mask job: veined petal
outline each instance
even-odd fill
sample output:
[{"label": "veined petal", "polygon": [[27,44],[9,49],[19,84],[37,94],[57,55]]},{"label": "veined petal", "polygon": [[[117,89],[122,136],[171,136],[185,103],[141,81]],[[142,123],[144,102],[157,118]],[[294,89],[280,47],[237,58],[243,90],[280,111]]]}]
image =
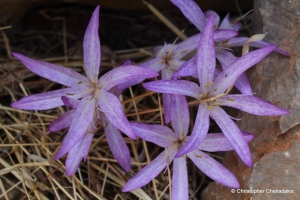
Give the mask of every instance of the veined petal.
[{"label": "veined petal", "polygon": [[278,107],[259,98],[249,95],[227,95],[225,96],[220,98],[219,100],[221,100],[221,105],[226,106],[233,107],[252,114],[263,116],[277,116],[286,115],[290,113],[286,110]]},{"label": "veined petal", "polygon": [[29,70],[36,74],[52,81],[71,87],[71,86],[75,86],[83,82],[88,83],[88,79],[84,76],[71,69],[57,65],[29,58],[21,54],[15,52],[13,53],[12,53],[14,57],[21,61]]},{"label": "veined petal", "polygon": [[171,129],[166,126],[158,125],[150,125],[142,123],[135,122],[131,122],[130,124],[136,135],[146,141],[151,142],[159,146],[164,147],[172,146],[173,141],[176,140],[175,134]]},{"label": "veined petal", "polygon": [[121,95],[124,90],[130,87],[138,84],[142,82],[143,81],[145,80],[143,79],[134,79],[136,80],[132,80],[118,85],[113,88],[110,89],[110,92],[116,95],[117,97]]},{"label": "veined petal", "polygon": [[230,17],[229,12],[222,21],[219,27],[221,29],[231,29],[237,31],[241,28],[242,24],[239,22],[232,24],[230,20],[229,19],[229,15]]},{"label": "veined petal", "polygon": [[188,186],[187,167],[186,164],[186,159],[185,157],[181,157],[179,158],[174,158],[173,168],[172,183],[172,199],[183,200],[187,200],[189,199]]},{"label": "veined petal", "polygon": [[192,58],[184,63],[173,75],[172,78],[177,78],[182,77],[191,76],[195,78],[198,78],[197,70],[196,66],[195,57]]},{"label": "veined petal", "polygon": [[234,83],[240,75],[241,74],[245,71],[251,67],[256,64],[269,54],[275,47],[276,46],[269,46],[271,47],[267,47],[257,50],[251,52],[246,54],[245,55],[238,59],[229,66],[216,78],[214,82],[211,86],[212,91],[211,89],[210,95],[215,96],[219,94],[224,93],[230,86],[234,84]]},{"label": "veined petal", "polygon": [[101,85],[101,89],[104,90],[108,90],[113,87],[117,85],[122,84],[135,79],[139,80],[149,78],[155,77],[159,75],[156,71],[143,67],[136,66],[132,65],[128,65],[124,66],[121,66],[117,68],[115,68],[111,70],[105,74],[99,79],[98,84]]},{"label": "veined petal", "polygon": [[157,72],[164,68],[165,67],[165,63],[162,63],[162,58],[158,57],[157,57],[143,63],[139,64],[139,66],[145,67],[156,71]]},{"label": "veined petal", "polygon": [[[220,63],[223,69],[226,69],[231,64],[238,59],[230,52],[226,50],[220,49],[216,51],[216,56]],[[244,71],[238,78],[235,83],[235,87],[243,94],[251,95],[253,94],[251,86],[247,77],[246,73]]]},{"label": "veined petal", "polygon": [[178,7],[186,18],[192,23],[202,32],[204,29],[206,23],[206,19],[203,12],[202,11],[198,5],[192,0],[171,0],[172,3]]},{"label": "veined petal", "polygon": [[130,153],[128,148],[124,140],[121,135],[120,131],[103,116],[101,119],[102,119],[104,130],[105,128],[105,133],[108,144],[112,153],[114,157],[126,172],[129,172],[131,167],[131,162]]},{"label": "veined petal", "polygon": [[90,97],[84,97],[80,102],[75,112],[71,125],[67,134],[64,139],[62,144],[59,150],[56,154],[54,158],[56,160],[58,159],[68,152],[80,141],[87,132],[89,128],[89,127],[94,126],[90,123],[93,123],[94,114],[95,110],[95,100],[94,98],[90,99]]},{"label": "veined petal", "polygon": [[171,105],[172,107],[171,102],[171,98],[172,94],[167,94],[163,93],[163,103],[164,115],[165,123],[168,124],[171,120],[171,108],[172,110]]},{"label": "veined petal", "polygon": [[141,170],[132,178],[126,183],[122,190],[122,192],[127,192],[141,187],[147,184],[159,174],[173,159],[175,155],[176,151],[168,149],[167,151],[165,150],[150,163]]},{"label": "veined petal", "polygon": [[185,96],[181,95],[172,95],[171,102],[171,116],[172,126],[176,134],[176,137],[179,138],[184,138],[185,135],[186,137],[189,127],[190,118],[189,111],[187,101]]},{"label": "veined petal", "polygon": [[200,87],[195,83],[189,81],[183,80],[157,80],[159,81],[154,81],[142,84],[148,90],[162,93],[173,94],[177,94],[189,96],[199,99],[200,97]]},{"label": "veined petal", "polygon": [[219,29],[215,30],[214,31],[214,40],[215,42],[219,42],[230,39],[234,37],[238,34],[238,32],[233,30]]},{"label": "veined petal", "polygon": [[[226,45],[230,46],[231,47],[242,46],[247,42],[249,38],[247,37],[234,37],[228,41]],[[264,41],[254,41],[249,43],[251,47],[264,48],[262,47],[275,46],[272,44],[268,43]],[[276,47],[276,48],[273,49],[273,51],[277,52],[285,56],[290,57],[289,53],[286,52]]]},{"label": "veined petal", "polygon": [[87,156],[89,150],[94,134],[87,134],[78,142],[77,142],[69,152],[66,161],[66,174],[67,176],[71,176],[74,174],[75,174],[79,167],[81,160]]},{"label": "veined petal", "polygon": [[207,20],[212,16],[214,16],[214,29],[219,27],[220,18],[218,14],[215,12],[211,10],[209,10],[204,13],[204,14]]},{"label": "veined petal", "polygon": [[61,99],[66,107],[72,108],[76,109],[78,106],[80,102],[80,100],[74,99],[66,96],[62,96]]},{"label": "veined petal", "polygon": [[214,109],[210,110],[210,114],[212,117],[216,122],[221,129],[224,134],[232,145],[239,156],[248,167],[252,167],[252,159],[249,147],[241,132],[237,126],[222,108],[218,107],[214,107]]},{"label": "veined petal", "polygon": [[119,99],[114,95],[110,93],[103,90],[99,90],[101,91],[98,94],[98,104],[100,108],[100,109],[105,115],[109,122],[110,122],[117,128],[123,132],[129,137],[133,139],[137,138],[136,137],[127,119],[123,110],[123,108]]},{"label": "veined petal", "polygon": [[188,139],[178,152],[175,157],[179,157],[184,155],[192,151],[197,148],[202,141],[203,141],[206,136],[208,132],[209,126],[209,111],[207,107],[203,104],[200,104],[198,110],[194,127],[190,137]]},{"label": "veined petal", "polygon": [[[226,151],[230,151],[235,149],[223,133],[212,133],[211,134],[207,134],[207,135],[203,141],[200,144],[198,148],[198,149],[210,152]],[[247,132],[241,132],[246,142],[249,143],[254,137],[254,135]]]},{"label": "veined petal", "polygon": [[217,182],[221,183],[222,184],[231,188],[239,188],[240,186],[238,181],[236,177],[227,169],[221,164],[208,155],[203,152],[199,150],[195,150],[187,154],[188,156],[201,171],[209,177]]},{"label": "veined petal", "polygon": [[61,115],[53,121],[50,123],[49,127],[49,131],[52,132],[57,132],[61,130],[62,129],[66,128],[70,126],[72,121],[74,117],[75,111],[75,109],[71,109],[73,110],[70,110]]},{"label": "veined petal", "polygon": [[70,88],[66,88],[48,92],[42,93],[40,94],[36,94],[24,97],[18,101],[11,104],[11,107],[19,109],[28,110],[43,110],[55,108],[64,105],[63,101],[61,100],[61,96],[72,95],[72,98],[80,98],[84,97],[88,95],[87,91],[88,87],[80,87]]},{"label": "veined petal", "polygon": [[84,38],[83,44],[84,60],[84,65],[87,76],[89,80],[93,83],[95,83],[98,78],[99,71],[101,58],[101,52],[100,41],[98,32],[99,26],[99,12],[100,6],[97,6],[93,13],[85,33]]},{"label": "veined petal", "polygon": [[213,37],[213,15],[208,21],[202,34],[199,41],[197,53],[195,57],[196,64],[198,75],[201,91],[201,92],[206,94],[210,87],[207,84],[211,83],[213,81],[216,62],[215,51],[215,47]]}]

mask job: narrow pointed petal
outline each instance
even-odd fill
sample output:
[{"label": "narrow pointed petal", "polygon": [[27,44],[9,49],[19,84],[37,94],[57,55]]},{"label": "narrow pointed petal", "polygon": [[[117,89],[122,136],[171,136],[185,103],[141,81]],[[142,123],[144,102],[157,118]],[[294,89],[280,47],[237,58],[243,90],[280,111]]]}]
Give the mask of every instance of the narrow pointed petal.
[{"label": "narrow pointed petal", "polygon": [[69,152],[66,161],[66,174],[67,176],[71,176],[74,174],[75,174],[79,167],[81,160],[85,158],[87,155],[93,138],[94,134],[86,134]]},{"label": "narrow pointed petal", "polygon": [[197,148],[202,141],[203,141],[206,136],[208,132],[209,126],[209,111],[207,107],[202,104],[200,104],[198,110],[194,127],[190,137],[188,139],[178,152],[175,157],[179,157],[184,155],[192,151]]},{"label": "narrow pointed petal", "polygon": [[184,63],[173,75],[172,78],[178,78],[182,77],[191,76],[195,78],[199,78],[198,77],[197,71],[196,64],[194,57]]},{"label": "narrow pointed petal", "polygon": [[214,16],[214,29],[215,29],[219,27],[220,19],[219,15],[215,12],[211,10],[209,10],[204,13],[204,14],[207,20],[212,16]]},{"label": "narrow pointed petal", "polygon": [[24,97],[18,101],[11,104],[11,107],[19,109],[28,110],[43,110],[55,108],[64,105],[63,101],[61,100],[61,96],[72,95],[72,98],[79,98],[89,95],[86,93],[87,89],[86,87],[77,87],[75,88],[66,88],[48,92],[43,93],[39,94],[36,94]]},{"label": "narrow pointed petal", "polygon": [[219,29],[215,30],[214,31],[214,41],[216,42],[220,42],[226,40],[228,40],[234,37],[238,34],[238,32],[233,30]]},{"label": "narrow pointed petal", "polygon": [[182,138],[187,135],[187,134],[189,127],[190,118],[188,106],[187,101],[185,96],[181,95],[172,95],[171,102],[171,116],[172,126],[175,131],[176,134],[176,138]]},{"label": "narrow pointed petal", "polygon": [[172,94],[165,94],[164,92],[163,97],[163,103],[164,115],[165,123],[168,124],[171,120],[171,108],[172,110],[171,105],[172,107],[171,102],[171,98]]},{"label": "narrow pointed petal", "polygon": [[220,98],[219,100],[221,100],[221,105],[226,106],[233,107],[238,109],[255,115],[266,116],[277,116],[286,115],[290,112],[286,110],[278,107],[274,105],[259,98],[253,96],[247,95],[227,95],[225,96]]},{"label": "narrow pointed petal", "polygon": [[67,134],[65,137],[61,146],[54,158],[56,160],[58,159],[68,152],[81,140],[88,130],[91,125],[92,127],[93,117],[94,119],[95,105],[95,100],[94,98],[90,99],[91,98],[87,97],[83,99],[82,99],[79,104],[75,112],[71,125]]},{"label": "narrow pointed petal", "polygon": [[[205,138],[200,144],[198,148],[198,149],[210,152],[229,151],[234,150],[234,148],[224,134],[220,133],[210,133],[212,134],[208,134]],[[241,132],[246,142],[249,143],[254,137],[254,135],[246,132]]]},{"label": "narrow pointed petal", "polygon": [[192,23],[202,32],[204,29],[206,23],[206,19],[203,12],[202,11],[198,5],[192,0],[171,0],[172,3],[178,7],[186,18]]},{"label": "narrow pointed petal", "polygon": [[103,90],[108,90],[117,85],[119,85],[136,79],[138,80],[155,77],[159,75],[156,71],[143,67],[136,66],[132,65],[128,65],[126,66],[121,66],[117,68],[111,70],[105,74],[100,78],[98,82],[101,86],[102,91]]},{"label": "narrow pointed petal", "polygon": [[160,92],[158,93],[177,94],[184,95],[193,97],[197,99],[199,98],[200,92],[200,87],[195,83],[189,81],[183,80],[157,80],[159,81],[154,81],[142,84],[147,89],[151,91]]},{"label": "narrow pointed petal", "polygon": [[131,167],[131,162],[130,153],[128,148],[119,130],[106,119],[105,120],[105,116],[100,119],[102,119],[106,137],[108,144],[112,153],[114,157],[126,172],[129,172]]},{"label": "narrow pointed petal", "polygon": [[159,174],[167,165],[167,163],[170,164],[174,157],[176,152],[173,150],[168,150],[166,153],[166,149],[150,163],[141,170],[132,178],[126,183],[122,190],[122,192],[127,192],[141,187],[147,184]]},{"label": "narrow pointed petal", "polygon": [[80,74],[75,71],[68,68],[53,64],[29,58],[21,54],[17,53],[12,53],[14,57],[21,61],[29,70],[36,74],[52,81],[69,87],[78,85],[82,82],[88,82],[87,78],[84,76]]},{"label": "narrow pointed petal", "polygon": [[98,32],[99,26],[99,12],[100,6],[97,6],[93,13],[85,33],[84,38],[83,44],[84,62],[85,71],[88,78],[91,82],[95,83],[98,78],[99,71],[101,58],[101,52],[100,41]]},{"label": "narrow pointed petal", "polygon": [[136,137],[126,117],[121,103],[119,99],[114,95],[110,93],[103,90],[100,90],[99,94],[98,95],[98,104],[100,108],[101,111],[105,113],[105,115],[109,122],[110,122],[129,137],[133,139],[137,138]]},{"label": "narrow pointed petal", "polygon": [[202,93],[206,93],[210,87],[206,85],[213,81],[216,62],[215,51],[215,47],[213,37],[213,15],[208,21],[202,34],[199,41],[197,53],[195,57],[198,75],[201,91]]},{"label": "narrow pointed petal", "polygon": [[[247,37],[237,37],[230,39],[227,43],[227,45],[231,47],[242,46],[247,42],[249,38]],[[253,41],[255,42],[250,42],[250,46],[253,47],[262,48],[270,46],[275,46],[272,44],[268,43],[264,41]],[[286,52],[276,47],[273,51],[277,52],[285,56],[290,57],[289,53]]]},{"label": "narrow pointed petal", "polygon": [[[165,64],[160,57],[156,57],[158,58],[154,58],[139,65],[140,66],[145,67],[149,69],[155,70],[157,72],[164,68],[165,66]],[[155,53],[154,55],[156,56]]]},{"label": "narrow pointed petal", "polygon": [[221,29],[231,29],[237,31],[241,28],[242,24],[239,22],[232,24],[230,20],[229,21],[229,16],[230,16],[228,13],[222,21],[219,27]]},{"label": "narrow pointed petal", "polygon": [[172,142],[176,139],[175,136],[176,136],[174,132],[169,128],[165,126],[159,125],[150,125],[142,123],[134,122],[130,123],[130,124],[136,135],[146,141],[151,142],[159,146],[164,147],[172,146]]},{"label": "narrow pointed petal", "polygon": [[[221,65],[223,69],[225,69],[229,66],[235,61],[238,59],[230,52],[226,50],[220,49],[216,51],[216,56]],[[243,94],[251,95],[253,94],[251,86],[247,77],[246,73],[245,72],[240,75],[235,83],[235,87]]]},{"label": "narrow pointed petal", "polygon": [[241,132],[237,126],[222,108],[218,107],[214,107],[214,109],[210,110],[210,114],[212,117],[216,122],[221,129],[224,134],[232,145],[239,156],[242,160],[248,167],[252,167],[252,159],[249,147]]},{"label": "narrow pointed petal", "polygon": [[179,158],[175,158],[174,161],[173,165],[172,184],[172,199],[183,200],[189,200],[188,183],[186,158],[185,157],[181,157]]},{"label": "narrow pointed petal", "polygon": [[130,87],[138,84],[142,82],[143,81],[145,80],[143,79],[134,79],[136,80],[132,80],[122,84],[118,85],[113,88],[110,89],[111,93],[115,94],[117,97],[121,95],[124,90]]},{"label": "narrow pointed petal", "polygon": [[239,188],[240,186],[238,181],[236,177],[227,169],[221,164],[208,155],[203,152],[199,150],[195,150],[189,153],[188,152],[188,156],[201,171],[209,177],[217,182],[218,182],[228,187],[233,188]]},{"label": "narrow pointed petal", "polygon": [[57,132],[61,130],[62,129],[66,128],[70,126],[72,121],[74,117],[75,111],[75,109],[73,109],[66,112],[60,116],[50,123],[49,127],[49,131],[52,132]]},{"label": "narrow pointed petal", "polygon": [[74,99],[66,96],[62,96],[61,99],[66,107],[76,109],[78,106],[80,102],[80,100]]},{"label": "narrow pointed petal", "polygon": [[210,96],[211,95],[215,96],[216,95],[223,93],[231,86],[232,86],[239,76],[244,72],[251,67],[256,64],[269,54],[275,47],[276,46],[269,46],[271,47],[266,47],[261,49],[250,52],[238,59],[225,69],[224,70],[215,80],[211,87],[212,89]]}]

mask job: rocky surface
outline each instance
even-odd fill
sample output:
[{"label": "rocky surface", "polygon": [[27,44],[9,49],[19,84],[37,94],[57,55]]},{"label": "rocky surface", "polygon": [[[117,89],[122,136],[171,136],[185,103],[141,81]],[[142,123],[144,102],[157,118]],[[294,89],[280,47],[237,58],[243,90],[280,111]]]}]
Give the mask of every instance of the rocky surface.
[{"label": "rocky surface", "polygon": [[[250,143],[250,147],[254,164],[252,169],[247,168],[241,161],[234,152],[230,152],[225,156],[224,165],[232,171],[238,177],[242,190],[265,190],[258,194],[248,193],[244,193],[240,190],[237,190],[233,193],[230,188],[224,187],[216,183],[211,183],[203,193],[203,199],[234,199],[238,200],[249,199],[257,200],[262,199],[300,199],[300,191],[299,187],[300,175],[300,158],[299,154],[300,148],[300,101],[299,97],[300,93],[299,77],[300,73],[300,9],[300,1],[292,0],[287,1],[267,0],[254,0],[253,22],[256,33],[268,33],[265,41],[275,44],[280,48],[290,53],[291,57],[287,58],[276,53],[272,53],[255,67],[249,71],[249,77],[255,95],[276,105],[289,110],[291,114],[287,116],[279,117],[264,117],[256,116],[244,113],[240,113],[239,117],[244,119],[238,122],[240,129],[255,134],[255,139]],[[294,192],[292,193],[279,193],[281,192]]]}]

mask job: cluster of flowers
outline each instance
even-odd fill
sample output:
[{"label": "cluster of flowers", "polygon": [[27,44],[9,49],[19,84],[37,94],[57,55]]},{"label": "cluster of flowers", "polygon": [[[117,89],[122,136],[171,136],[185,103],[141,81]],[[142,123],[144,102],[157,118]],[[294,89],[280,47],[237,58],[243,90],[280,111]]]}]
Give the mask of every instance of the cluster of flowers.
[{"label": "cluster of flowers", "polygon": [[[120,130],[133,140],[137,136],[147,141],[157,144],[165,149],[161,154],[129,180],[123,188],[123,192],[130,191],[145,185],[153,179],[173,161],[172,190],[172,199],[188,199],[188,187],[186,160],[188,156],[200,170],[212,179],[226,186],[233,188],[239,188],[238,180],[231,172],[203,151],[211,152],[235,150],[243,162],[248,166],[252,167],[252,159],[248,144],[253,138],[252,134],[241,131],[229,116],[220,106],[228,106],[257,115],[269,115],[274,116],[285,115],[289,112],[253,96],[249,82],[244,71],[256,64],[274,50],[289,57],[287,53],[263,41],[254,41],[249,45],[260,48],[237,58],[227,49],[234,46],[242,46],[250,39],[245,37],[236,37],[237,33],[241,26],[240,22],[234,23],[229,22],[229,15],[219,24],[219,16],[213,11],[202,12],[193,0],[171,0],[194,25],[198,28],[201,33],[195,35],[178,44],[168,44],[154,49],[155,58],[137,66],[131,64],[129,60],[123,65],[108,72],[98,79],[101,56],[98,31],[99,23],[99,6],[95,9],[85,33],[83,45],[84,55],[84,69],[86,77],[70,69],[26,57],[18,53],[12,53],[18,59],[31,71],[50,80],[67,86],[66,88],[25,97],[11,105],[15,108],[29,110],[40,110],[49,109],[65,105],[71,109],[52,122],[49,128],[52,133],[65,128],[70,127],[54,159],[58,159],[67,153],[66,168],[66,173],[69,177],[76,172],[82,159],[86,159],[93,136],[98,126],[102,123],[111,152],[127,173],[130,169],[130,152],[121,135]],[[141,82],[146,79],[158,76],[161,72],[161,80],[149,82],[142,85],[148,90],[163,93],[164,120],[166,124],[171,122],[173,130],[167,126],[159,125],[151,125],[138,122],[128,122],[118,97],[124,89]],[[194,97],[199,103],[198,112],[191,135],[187,137],[190,122],[190,118],[186,96]],[[217,123],[223,133],[208,134],[210,117]],[[199,79],[199,83],[178,79],[183,76],[191,76]],[[181,59],[196,48],[197,54],[187,61]],[[228,94],[234,85],[242,94]],[[221,63],[222,70],[216,68],[216,59]]]}]

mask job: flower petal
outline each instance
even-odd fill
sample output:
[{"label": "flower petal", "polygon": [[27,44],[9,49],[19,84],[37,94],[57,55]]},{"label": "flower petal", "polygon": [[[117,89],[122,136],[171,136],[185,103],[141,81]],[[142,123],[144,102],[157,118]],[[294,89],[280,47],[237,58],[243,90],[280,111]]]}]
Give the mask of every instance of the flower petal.
[{"label": "flower petal", "polygon": [[72,121],[74,117],[75,111],[75,109],[71,109],[73,110],[70,110],[61,115],[53,121],[50,123],[49,127],[49,131],[52,132],[57,132],[61,130],[62,129],[66,128],[70,126]]},{"label": "flower petal", "polygon": [[[165,63],[162,63],[162,59],[159,57],[155,58],[154,58],[143,63],[139,64],[139,66],[145,67],[156,71],[157,72],[164,68],[165,67]],[[155,54],[154,56],[156,56]]]},{"label": "flower petal", "polygon": [[183,80],[157,80],[159,81],[154,81],[142,84],[148,90],[162,93],[173,94],[177,94],[189,96],[193,97],[198,99],[200,94],[200,90],[199,86],[195,83],[189,81]]},{"label": "flower petal", "polygon": [[168,124],[171,120],[171,110],[172,109],[171,105],[172,107],[171,102],[171,98],[172,94],[165,94],[164,92],[163,97],[163,103],[164,115],[165,123]]},{"label": "flower petal", "polygon": [[130,153],[128,148],[119,130],[112,124],[107,120],[105,116],[101,117],[103,124],[107,141],[111,151],[114,157],[126,172],[129,172],[131,167],[131,162]]},{"label": "flower petal", "polygon": [[214,29],[219,27],[220,18],[218,14],[215,12],[211,10],[209,10],[204,13],[204,14],[207,20],[212,16],[214,16]]},{"label": "flower petal", "polygon": [[109,122],[110,122],[129,137],[133,139],[137,138],[136,137],[125,115],[123,108],[119,99],[114,95],[110,93],[103,90],[99,90],[101,91],[98,94],[98,104],[100,108],[100,109],[105,115]]},{"label": "flower petal", "polygon": [[66,172],[67,176],[71,176],[74,174],[75,174],[79,167],[81,160],[87,156],[89,150],[94,134],[85,134],[83,138],[72,147],[69,152],[66,161]]},{"label": "flower petal", "polygon": [[101,52],[100,41],[98,32],[99,26],[99,12],[100,6],[97,6],[93,13],[87,28],[85,32],[83,44],[84,60],[84,65],[85,71],[89,80],[93,83],[95,83],[98,78],[101,56]]},{"label": "flower petal", "polygon": [[252,114],[263,116],[277,116],[286,115],[290,113],[286,110],[278,107],[259,98],[249,95],[227,95],[225,96],[220,98],[219,100],[221,100],[221,105],[226,106],[233,107]]},{"label": "flower petal", "polygon": [[206,109],[206,106],[202,104],[200,104],[198,110],[194,127],[190,137],[188,139],[178,152],[175,157],[179,157],[184,155],[192,151],[197,148],[202,141],[203,141],[206,136],[208,132],[209,126],[209,111],[207,107]]},{"label": "flower petal", "polygon": [[192,58],[184,63],[173,75],[172,78],[177,78],[182,77],[191,76],[195,78],[198,78],[197,70],[196,66],[195,57]]},{"label": "flower petal", "polygon": [[172,185],[172,199],[182,200],[186,200],[189,199],[188,184],[186,157],[181,157],[179,158],[175,158],[174,161],[173,166]]},{"label": "flower petal", "polygon": [[224,93],[230,86],[234,84],[234,83],[241,74],[245,71],[251,67],[256,64],[269,54],[275,47],[276,46],[269,46],[271,47],[267,47],[257,50],[251,52],[246,54],[240,58],[238,59],[225,69],[224,70],[215,80],[211,87],[212,89],[210,95],[215,96],[219,94]]},{"label": "flower petal", "polygon": [[227,169],[221,164],[208,155],[203,152],[199,150],[195,150],[187,154],[188,156],[201,171],[209,177],[217,182],[221,183],[222,184],[231,188],[239,188],[240,186],[238,181],[236,177]]},{"label": "flower petal", "polygon": [[172,3],[178,7],[186,18],[192,23],[202,32],[204,29],[206,23],[206,19],[203,12],[202,11],[198,5],[192,0],[171,0]]},{"label": "flower petal", "polygon": [[17,53],[12,53],[14,57],[21,61],[29,70],[38,75],[55,82],[71,87],[71,86],[75,86],[83,82],[87,83],[88,81],[86,77],[80,74],[75,71],[68,68],[53,64],[29,58],[21,54]]},{"label": "flower petal", "polygon": [[241,28],[242,24],[239,22],[237,22],[233,24],[231,22],[229,19],[229,15],[230,17],[229,12],[222,21],[219,27],[221,29],[229,29],[237,31]]},{"label": "flower petal", "polygon": [[58,159],[68,152],[81,140],[88,130],[92,125],[94,116],[95,108],[95,100],[94,98],[90,99],[90,97],[86,97],[81,100],[75,112],[71,125],[67,134],[64,139],[62,144],[59,150],[56,154],[54,158],[56,160]]},{"label": "flower petal", "polygon": [[210,87],[207,84],[213,81],[216,62],[215,51],[215,47],[213,37],[213,15],[208,21],[202,34],[199,41],[197,53],[195,57],[198,75],[201,91],[202,93],[206,94]]},{"label": "flower petal", "polygon": [[150,125],[142,123],[135,122],[131,122],[130,124],[136,135],[146,141],[151,142],[159,146],[164,147],[172,146],[172,142],[176,139],[175,137],[175,133],[169,128],[167,126],[157,125]]},{"label": "flower petal", "polygon": [[147,184],[159,174],[173,159],[175,155],[176,151],[172,150],[165,150],[150,163],[141,170],[132,178],[126,183],[122,190],[122,192],[127,192],[141,187]]},{"label": "flower petal", "polygon": [[[230,151],[235,149],[223,133],[212,133],[211,134],[207,134],[207,135],[203,141],[200,144],[198,148],[205,151],[211,152],[226,151]],[[246,132],[241,132],[246,142],[249,143],[254,137],[254,135]]]},{"label": "flower petal", "polygon": [[156,71],[143,67],[131,65],[127,65],[125,66],[121,66],[117,68],[115,68],[111,70],[105,74],[99,79],[98,84],[100,84],[102,90],[108,90],[117,85],[125,83],[129,81],[135,80],[143,80],[143,79],[155,77],[159,75]]},{"label": "flower petal", "polygon": [[66,96],[62,96],[61,99],[66,107],[72,108],[76,109],[78,106],[80,102],[80,100],[74,99]]},{"label": "flower petal", "polygon": [[181,95],[172,95],[171,100],[171,114],[172,126],[176,134],[176,137],[179,138],[184,138],[185,135],[186,137],[189,127],[190,118],[189,111],[187,101],[185,96]]},{"label": "flower petal", "polygon": [[64,105],[63,101],[61,99],[62,96],[68,95],[72,95],[72,98],[79,98],[89,95],[85,92],[87,91],[87,87],[78,87],[74,88],[66,88],[48,92],[43,93],[39,94],[36,94],[24,97],[18,101],[11,104],[11,107],[19,109],[28,110],[43,110],[55,108]]},{"label": "flower petal", "polygon": [[221,129],[224,134],[232,145],[239,156],[248,167],[252,167],[252,159],[249,147],[241,132],[237,126],[231,119],[223,109],[219,107],[214,107],[214,109],[210,110],[210,114],[212,117],[216,122]]}]

